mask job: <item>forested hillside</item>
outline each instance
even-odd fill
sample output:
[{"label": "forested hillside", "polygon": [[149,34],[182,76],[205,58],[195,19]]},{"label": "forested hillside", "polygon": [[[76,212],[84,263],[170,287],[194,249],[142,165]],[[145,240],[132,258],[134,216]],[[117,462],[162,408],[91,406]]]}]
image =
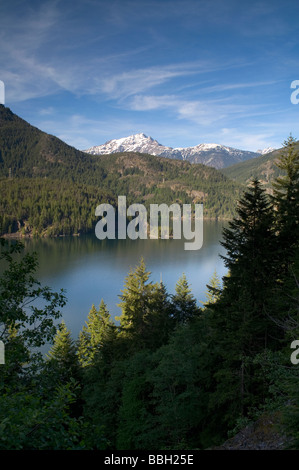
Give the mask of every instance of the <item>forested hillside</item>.
[{"label": "forested hillside", "polygon": [[29,178],[13,179],[0,179],[0,205],[1,209],[0,216],[0,234],[12,234],[17,233],[21,236],[45,236],[70,235],[90,232],[95,226],[94,209],[99,203],[104,202],[116,205],[116,200],[110,193],[93,186],[56,180],[37,178],[33,180]]},{"label": "forested hillside", "polygon": [[[257,177],[267,189],[271,189],[271,185],[275,178],[284,173],[280,169],[276,164],[283,149],[280,149],[247,161],[232,165],[221,170],[223,174],[242,184],[248,184],[253,179]],[[299,151],[299,145],[297,142],[294,147]]]},{"label": "forested hillside", "polygon": [[128,204],[141,203],[147,207],[152,203],[204,203],[204,217],[219,218],[230,218],[234,215],[235,203],[243,189],[241,185],[230,180],[217,170],[204,166],[139,153],[124,153],[100,156],[93,156],[79,151],[67,145],[56,137],[49,135],[32,126],[14,114],[7,108],[0,104],[0,233],[13,233],[17,230],[24,234],[53,236],[87,232],[93,230],[97,220],[94,214],[97,205],[117,199],[117,195],[126,195]]}]

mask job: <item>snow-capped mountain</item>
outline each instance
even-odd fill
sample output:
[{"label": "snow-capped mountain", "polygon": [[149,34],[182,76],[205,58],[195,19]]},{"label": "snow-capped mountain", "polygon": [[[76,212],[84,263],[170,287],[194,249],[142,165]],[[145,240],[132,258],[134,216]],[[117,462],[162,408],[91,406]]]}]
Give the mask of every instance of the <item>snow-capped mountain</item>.
[{"label": "snow-capped mountain", "polygon": [[133,152],[148,153],[154,155],[159,155],[166,150],[172,151],[172,148],[164,146],[160,144],[155,140],[149,137],[142,133],[141,134],[137,134],[127,137],[108,141],[104,144],[97,146],[92,147],[84,152],[96,155],[107,154],[119,152]]},{"label": "snow-capped mountain", "polygon": [[257,153],[261,155],[264,155],[272,152],[276,150],[275,148],[271,147],[267,147],[267,148],[260,150],[262,149],[257,150]]},{"label": "snow-capped mountain", "polygon": [[219,169],[256,157],[274,150],[271,148],[254,152],[236,149],[218,144],[208,143],[203,143],[192,147],[178,148],[167,147],[161,144],[152,138],[140,133],[123,138],[111,140],[101,145],[89,148],[84,152],[96,155],[100,155],[121,152],[137,152],[150,154],[170,158],[190,161],[192,163],[201,163]]}]

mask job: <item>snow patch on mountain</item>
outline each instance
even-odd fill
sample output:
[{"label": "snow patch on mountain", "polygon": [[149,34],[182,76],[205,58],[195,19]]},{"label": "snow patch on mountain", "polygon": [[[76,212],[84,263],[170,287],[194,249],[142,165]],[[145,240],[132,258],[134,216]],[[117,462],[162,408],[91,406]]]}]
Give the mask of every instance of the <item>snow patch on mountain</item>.
[{"label": "snow patch on mountain", "polygon": [[259,155],[264,155],[269,153],[275,151],[276,149],[272,147],[268,147],[264,149],[261,149],[257,150],[257,153],[261,154]]}]

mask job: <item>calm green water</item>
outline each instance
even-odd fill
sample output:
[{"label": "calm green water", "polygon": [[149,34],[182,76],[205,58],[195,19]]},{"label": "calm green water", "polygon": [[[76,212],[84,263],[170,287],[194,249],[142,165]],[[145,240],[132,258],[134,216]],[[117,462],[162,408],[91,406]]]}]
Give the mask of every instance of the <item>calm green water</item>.
[{"label": "calm green water", "polygon": [[34,251],[38,252],[39,266],[37,276],[43,285],[48,285],[55,291],[65,288],[68,301],[62,312],[62,316],[73,335],[76,338],[86,319],[92,304],[98,305],[103,297],[112,317],[121,313],[117,305],[126,276],[131,268],[135,268],[142,256],[150,273],[152,282],[160,281],[161,277],[169,293],[174,293],[176,283],[184,271],[194,295],[200,306],[200,301],[205,301],[206,286],[215,270],[220,278],[227,272],[219,255],[225,251],[219,243],[222,237],[223,223],[212,221],[204,221],[203,244],[202,249],[195,251],[184,251],[184,240],[107,240],[101,241],[93,234],[86,236],[51,239],[25,240],[25,249],[30,252]]}]

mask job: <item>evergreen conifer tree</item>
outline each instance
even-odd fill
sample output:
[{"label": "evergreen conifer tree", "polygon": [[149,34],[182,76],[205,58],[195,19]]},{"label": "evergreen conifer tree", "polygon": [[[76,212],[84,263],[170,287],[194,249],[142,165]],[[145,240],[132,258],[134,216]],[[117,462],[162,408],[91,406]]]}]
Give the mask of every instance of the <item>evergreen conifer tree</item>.
[{"label": "evergreen conifer tree", "polygon": [[176,284],[175,293],[172,297],[172,301],[174,310],[174,318],[177,323],[182,324],[186,323],[199,314],[199,309],[197,305],[196,300],[193,295],[188,283],[184,272]]},{"label": "evergreen conifer tree", "polygon": [[[273,306],[272,300],[277,271],[276,260],[273,254],[276,244],[276,239],[273,227],[273,209],[267,195],[258,180],[254,180],[242,197],[237,208],[237,215],[223,231],[223,240],[222,244],[226,250],[226,254],[223,258],[229,274],[223,278],[223,288],[220,296],[216,303],[209,305],[211,322],[213,330],[215,349],[218,353],[218,362],[221,366],[215,365],[215,393],[211,393],[211,402],[218,406],[223,406],[224,419],[232,423],[237,415],[242,415],[266,393],[267,385],[254,365],[254,357],[268,348],[275,350],[279,348],[282,333],[275,322],[268,315],[269,308]],[[273,316],[281,312],[272,312]]]},{"label": "evergreen conifer tree", "polygon": [[162,344],[168,333],[170,326],[170,305],[165,287],[162,283],[153,284],[149,279],[151,274],[146,268],[144,260],[142,258],[139,264],[133,272],[132,269],[126,278],[124,288],[120,297],[121,301],[119,304],[123,313],[115,319],[120,321],[120,336],[124,339],[131,341],[131,346],[134,351],[148,347],[153,349]]},{"label": "evergreen conifer tree", "polygon": [[299,151],[294,138],[291,135],[284,143],[284,148],[276,164],[280,169],[284,171],[283,175],[278,177],[273,183],[273,200],[276,210],[276,229],[278,233],[278,238],[277,251],[280,257],[280,264],[287,269],[288,262],[293,262],[294,254],[299,242]]},{"label": "evergreen conifer tree", "polygon": [[277,166],[284,171],[283,175],[278,177],[273,183],[273,201],[275,208],[275,225],[277,244],[275,253],[277,260],[278,271],[275,289],[275,299],[276,307],[283,313],[279,319],[274,319],[286,333],[288,338],[296,339],[295,335],[298,330],[297,322],[299,322],[298,313],[296,313],[296,300],[298,296],[299,260],[299,153],[298,144],[291,135],[284,143],[284,147],[277,163]]},{"label": "evergreen conifer tree", "polygon": [[216,302],[218,299],[221,293],[221,283],[216,271],[217,270],[215,270],[207,287],[206,297],[206,301],[204,305],[207,306]]},{"label": "evergreen conifer tree", "polygon": [[98,311],[94,305],[93,305],[88,315],[86,323],[79,334],[78,349],[78,356],[80,365],[84,367],[91,364],[94,360],[95,356],[103,346],[106,341],[111,338],[114,333],[114,323],[112,322],[110,314],[103,299],[102,298]]},{"label": "evergreen conifer tree", "polygon": [[77,359],[76,346],[74,341],[71,336],[71,333],[68,329],[64,320],[60,324],[54,339],[53,345],[46,356],[48,363],[48,369],[53,371],[51,372],[53,373],[55,369],[61,382],[69,380],[70,377],[77,378],[78,374],[78,363]]},{"label": "evergreen conifer tree", "polygon": [[236,293],[247,291],[254,309],[259,316],[263,316],[263,308],[267,300],[272,295],[273,281],[276,275],[275,254],[276,240],[273,226],[274,222],[273,208],[265,191],[262,187],[259,181],[255,179],[244,194],[237,209],[237,215],[229,224],[229,228],[223,228],[223,236],[224,240],[221,243],[226,250],[227,254],[222,257],[227,268],[228,268],[229,276],[224,277],[224,288],[232,285]]}]

